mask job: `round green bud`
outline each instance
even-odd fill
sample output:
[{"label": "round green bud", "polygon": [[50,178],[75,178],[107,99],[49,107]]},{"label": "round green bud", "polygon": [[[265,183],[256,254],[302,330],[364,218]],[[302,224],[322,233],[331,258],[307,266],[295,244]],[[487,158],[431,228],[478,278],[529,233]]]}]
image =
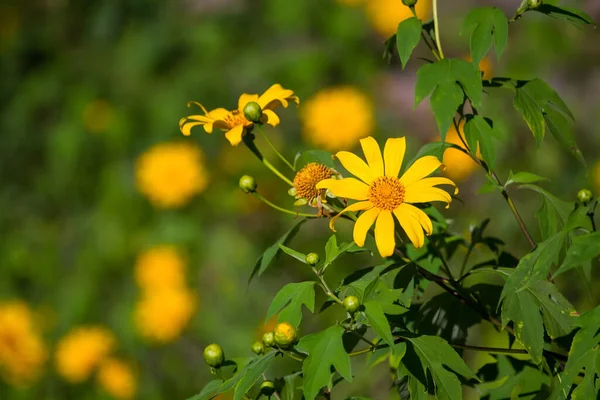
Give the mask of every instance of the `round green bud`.
[{"label": "round green bud", "polygon": [[295,197],[297,194],[297,189],[294,187],[293,187],[288,190],[288,195],[293,196],[291,197]]},{"label": "round green bud", "polygon": [[529,10],[530,9],[534,9],[538,7],[542,4],[542,0],[528,0],[527,2]]},{"label": "round green bud", "polygon": [[592,200],[593,196],[592,192],[590,190],[586,189],[582,189],[577,193],[577,197],[578,201],[584,205],[586,205]]},{"label": "round green bud", "polygon": [[275,391],[275,386],[274,382],[269,380],[266,380],[261,383],[260,388],[261,394],[265,395],[266,396],[272,396]]},{"label": "round green bud", "polygon": [[211,367],[216,368],[220,367],[224,360],[224,353],[221,347],[217,344],[214,343],[207,346],[204,350],[204,358],[207,364]]},{"label": "round green bud", "polygon": [[254,178],[254,177],[248,175],[244,175],[240,178],[239,182],[239,186],[245,194],[255,192],[256,188],[257,188],[257,184]]},{"label": "round green bud", "polygon": [[275,343],[274,337],[274,333],[272,332],[268,332],[263,335],[262,340],[263,344],[268,347],[273,347]]},{"label": "round green bud", "polygon": [[417,0],[402,0],[402,3],[406,6],[410,7],[414,7],[417,3]]},{"label": "round green bud", "polygon": [[262,342],[260,341],[255,341],[252,345],[252,350],[254,353],[258,355],[262,355],[264,352],[264,346]]},{"label": "round green bud", "polygon": [[283,322],[276,325],[273,332],[274,336],[274,341],[280,348],[285,349],[289,348],[295,344],[297,340],[297,331],[294,326],[287,322]]},{"label": "round green bud", "polygon": [[343,305],[345,309],[348,313],[353,314],[358,310],[360,306],[359,299],[355,296],[351,296],[344,297],[343,304]]},{"label": "round green bud", "polygon": [[246,119],[252,122],[260,122],[260,120],[262,116],[262,111],[261,107],[258,103],[254,102],[250,102],[245,105],[243,111],[246,118]]},{"label": "round green bud", "polygon": [[307,254],[305,259],[306,263],[312,266],[314,266],[318,263],[320,259],[318,254],[314,253],[311,253]]}]

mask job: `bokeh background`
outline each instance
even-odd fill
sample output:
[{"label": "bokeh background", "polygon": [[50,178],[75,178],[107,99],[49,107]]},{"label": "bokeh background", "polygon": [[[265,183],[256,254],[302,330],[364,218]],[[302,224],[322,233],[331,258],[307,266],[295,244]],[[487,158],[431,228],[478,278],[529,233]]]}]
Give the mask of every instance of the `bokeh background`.
[{"label": "bokeh background", "polygon": [[[263,323],[270,300],[284,284],[308,278],[310,272],[291,259],[280,257],[265,274],[248,286],[248,279],[258,256],[294,223],[291,217],[277,213],[237,188],[241,174],[255,175],[262,195],[287,208],[294,208],[286,187],[243,147],[232,148],[219,131],[209,135],[197,127],[189,138],[182,136],[176,123],[190,112],[185,103],[195,99],[209,108],[236,108],[239,93],[261,93],[276,82],[300,96],[300,106],[281,110],[281,124],[267,133],[289,159],[302,149],[355,149],[358,138],[373,134],[382,143],[386,137],[407,136],[410,154],[439,136],[427,101],[413,111],[414,73],[422,61],[414,59],[403,72],[396,59],[388,65],[382,57],[384,42],[407,12],[399,0],[202,0],[2,1],[0,5],[0,399],[184,399],[196,393],[211,378],[202,358],[203,346],[218,340],[228,356],[251,357],[250,344],[273,325]],[[549,136],[539,150],[530,132],[513,110],[511,93],[499,91],[486,98],[484,113],[493,118],[506,137],[499,149],[498,174],[505,180],[509,171],[530,171],[551,179],[542,186],[564,200],[573,200],[579,188],[589,188],[600,196],[600,101],[600,53],[598,29],[580,31],[560,21],[529,13],[511,27],[508,47],[500,64],[494,56],[480,65],[488,76],[509,76],[522,79],[543,78],[561,94],[577,118],[575,132],[589,167],[584,169]],[[452,231],[468,235],[469,227],[490,216],[489,233],[503,238],[512,254],[523,255],[528,247],[500,194],[475,194],[486,179],[482,171],[457,153],[445,156],[448,174],[460,183],[462,202],[455,201],[448,213]],[[485,5],[499,6],[511,17],[521,0],[441,1],[441,36],[447,56],[468,57],[468,38],[457,33],[470,7]],[[342,384],[334,399],[356,394],[388,399],[389,375],[385,365],[359,375],[354,385]],[[556,283],[581,312],[600,301],[597,283],[589,290],[576,274],[564,274]],[[304,252],[323,253],[322,243],[330,234],[325,219],[306,224],[290,246]],[[541,202],[535,193],[511,191],[534,237],[541,237],[533,215]],[[331,282],[372,260],[347,259],[331,271]],[[306,334],[338,315],[333,310],[302,324]],[[491,328],[474,331],[474,343],[498,343]],[[598,21],[600,4],[589,0],[574,2]],[[428,1],[420,0],[419,14],[429,19]],[[349,237],[349,227],[340,223],[340,236]],[[427,49],[421,44],[415,56],[427,57]]]}]

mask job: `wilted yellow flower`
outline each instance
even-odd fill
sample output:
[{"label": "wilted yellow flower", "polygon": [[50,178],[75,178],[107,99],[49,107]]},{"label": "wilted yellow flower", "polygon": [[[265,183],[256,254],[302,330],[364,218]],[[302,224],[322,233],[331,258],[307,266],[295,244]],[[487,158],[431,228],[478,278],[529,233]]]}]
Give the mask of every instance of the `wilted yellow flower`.
[{"label": "wilted yellow flower", "polygon": [[163,208],[172,208],[184,205],[195,195],[203,191],[208,183],[208,174],[203,164],[203,155],[198,147],[188,142],[174,142],[170,143],[161,143],[153,146],[140,156],[136,162],[136,184],[139,191],[148,197],[153,205]]},{"label": "wilted yellow flower", "polygon": [[128,400],[134,397],[137,390],[137,382],[136,377],[130,365],[120,360],[112,358],[109,358],[102,362],[99,368],[97,377],[98,381],[102,388],[114,398],[121,400]]},{"label": "wilted yellow flower", "polygon": [[[399,0],[368,0],[366,6],[367,15],[370,20],[372,25],[377,32],[383,36],[387,37],[396,33],[398,25],[400,22],[413,16],[410,8],[406,6]],[[423,20],[428,18],[431,10],[431,0],[419,0],[415,6],[415,10],[419,19]]]},{"label": "wilted yellow flower", "polygon": [[83,120],[85,129],[92,133],[100,133],[106,131],[112,122],[113,116],[113,108],[106,100],[94,100],[86,106],[83,112]]},{"label": "wilted yellow flower", "polygon": [[279,84],[274,84],[260,96],[256,94],[242,94],[238,101],[238,108],[232,111],[222,108],[218,108],[209,112],[202,104],[195,102],[188,103],[188,106],[195,104],[199,106],[205,115],[192,115],[181,119],[179,123],[180,129],[184,135],[189,136],[193,127],[198,125],[202,125],[207,133],[211,133],[215,127],[226,132],[225,135],[229,142],[234,146],[238,145],[241,141],[243,136],[254,124],[245,117],[244,109],[248,103],[253,102],[257,103],[262,110],[261,123],[266,123],[272,126],[277,126],[281,120],[273,110],[280,106],[287,107],[289,102],[292,101],[299,104],[299,99],[292,90],[285,89]]},{"label": "wilted yellow flower", "polygon": [[34,324],[32,313],[28,306],[24,302],[15,301],[0,304],[0,371],[3,377],[9,382],[16,385],[21,385],[30,383],[39,377],[43,366],[47,358],[47,351],[39,333]]},{"label": "wilted yellow flower", "polygon": [[166,343],[174,340],[181,335],[182,332],[189,322],[196,308],[196,298],[190,291],[184,288],[162,288],[164,289],[144,291],[141,298],[136,305],[135,314],[135,321],[138,332],[145,338],[151,342]]},{"label": "wilted yellow flower", "polygon": [[73,329],[64,337],[58,343],[55,356],[56,366],[58,373],[66,380],[72,383],[79,383],[85,381],[93,371],[109,354],[112,350],[115,344],[115,339],[112,333],[108,330],[99,326],[84,326]]},{"label": "wilted yellow flower", "polygon": [[165,245],[152,248],[145,251],[138,257],[135,268],[135,276],[136,282],[140,288],[147,290],[153,289],[170,288],[179,288],[185,286],[185,269],[184,262],[180,255],[174,247]]},{"label": "wilted yellow flower", "polygon": [[313,162],[308,164],[299,171],[296,174],[293,181],[293,186],[296,199],[305,199],[308,205],[321,208],[321,203],[326,203],[325,195],[327,190],[316,188],[317,183],[324,179],[330,178],[337,175],[337,172],[323,164]]},{"label": "wilted yellow flower", "polygon": [[353,87],[345,86],[325,89],[320,91],[307,101],[302,111],[301,115],[303,126],[303,135],[308,142],[317,147],[331,151],[347,149],[354,145],[358,139],[368,136],[372,133],[374,126],[373,106],[371,100],[359,90]]},{"label": "wilted yellow flower", "polygon": [[381,257],[388,257],[393,254],[395,246],[395,230],[394,215],[412,243],[417,248],[424,246],[424,229],[428,236],[434,229],[430,218],[420,209],[410,204],[437,201],[445,202],[449,205],[452,199],[448,193],[436,187],[438,185],[455,185],[451,180],[441,177],[427,177],[442,165],[435,156],[425,156],[416,160],[398,179],[406,148],[405,138],[387,139],[383,155],[377,142],[371,136],[360,141],[367,163],[353,153],[342,151],[335,155],[348,171],[359,178],[327,179],[317,184],[317,188],[328,188],[335,196],[359,200],[346,208],[330,221],[330,226],[333,231],[335,220],[345,212],[352,211],[364,211],[356,221],[353,233],[354,240],[360,247],[364,246],[366,235],[375,222],[375,240]]}]

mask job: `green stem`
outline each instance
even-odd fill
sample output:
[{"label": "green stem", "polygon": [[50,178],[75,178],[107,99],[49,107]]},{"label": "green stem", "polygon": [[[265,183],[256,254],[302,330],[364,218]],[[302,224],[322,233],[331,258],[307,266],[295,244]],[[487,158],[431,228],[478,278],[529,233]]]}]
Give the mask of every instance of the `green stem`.
[{"label": "green stem", "polygon": [[595,210],[598,204],[598,201],[596,201],[593,208],[587,213],[587,215],[589,218],[591,222],[592,230],[594,232],[596,232],[595,215]]},{"label": "green stem", "polygon": [[351,329],[346,329],[346,331],[351,333],[358,337],[358,338],[366,343],[372,347],[372,348],[378,346],[372,342],[364,337],[364,336],[355,331]]},{"label": "green stem", "polygon": [[321,281],[322,287],[324,291],[330,298],[336,302],[341,305],[343,305],[343,301],[338,298],[331,290],[324,279],[322,275],[322,274],[319,273],[315,267],[311,268],[315,274],[319,279]]},{"label": "green stem", "polygon": [[254,135],[250,133],[243,136],[243,142],[256,157],[269,169],[276,175],[290,186],[293,186],[293,182],[291,181],[284,175],[266,159],[258,149],[254,143]]},{"label": "green stem", "polygon": [[374,351],[376,349],[372,347],[370,347],[356,351],[348,353],[348,356],[351,357],[356,356],[370,352]]},{"label": "green stem", "polygon": [[297,212],[280,207],[271,202],[255,191],[253,195],[258,198],[266,204],[271,207],[281,212],[282,212],[296,216],[299,216],[311,218],[317,218],[319,217],[315,214],[310,214]]},{"label": "green stem", "polygon": [[440,40],[439,26],[438,15],[437,4],[437,0],[433,0],[433,13],[434,25],[435,39],[438,51],[439,56],[442,60],[444,57]]},{"label": "green stem", "polygon": [[271,141],[261,125],[257,125],[264,138],[268,144],[271,148],[278,156],[291,170],[295,172],[295,169],[293,165],[279,152]]},{"label": "green stem", "polygon": [[445,271],[451,281],[455,281],[448,264],[438,247],[436,245],[431,239],[430,241],[431,245],[438,257],[441,261]]},{"label": "green stem", "polygon": [[451,344],[452,347],[457,348],[468,350],[484,352],[499,354],[527,354],[527,351],[523,349],[507,349],[501,348],[487,347],[467,345],[455,344]]},{"label": "green stem", "polygon": [[[422,29],[421,32],[421,36],[423,40],[429,48],[436,59],[438,61],[440,60],[440,56],[439,56],[435,47],[434,44],[430,43],[428,39],[427,38],[428,34],[426,37],[425,33],[429,33]],[[411,6],[410,9],[414,17],[418,18],[414,6]],[[398,40],[397,37],[396,40]]]},{"label": "green stem", "polygon": [[460,278],[461,280],[464,275],[468,260],[471,254],[473,247],[472,243],[471,245],[470,243],[469,246],[462,263],[460,273]]}]

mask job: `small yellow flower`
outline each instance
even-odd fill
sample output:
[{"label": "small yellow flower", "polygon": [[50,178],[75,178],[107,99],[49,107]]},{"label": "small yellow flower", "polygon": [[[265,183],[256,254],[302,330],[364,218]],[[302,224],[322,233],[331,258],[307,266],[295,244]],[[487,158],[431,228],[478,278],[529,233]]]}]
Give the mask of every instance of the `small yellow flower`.
[{"label": "small yellow flower", "polygon": [[374,126],[373,105],[370,99],[355,87],[344,86],[325,89],[320,91],[307,101],[302,111],[301,116],[303,127],[303,135],[308,142],[317,147],[332,151],[350,148],[358,139],[368,136],[372,133]]},{"label": "small yellow flower", "polygon": [[144,291],[141,298],[136,306],[135,313],[135,321],[138,332],[146,339],[152,342],[161,343],[166,343],[174,340],[179,337],[184,329],[188,324],[196,308],[195,304],[196,298],[190,291],[184,288],[164,288],[159,290],[154,290]]},{"label": "small yellow flower", "polygon": [[131,367],[126,363],[120,360],[112,358],[103,361],[99,368],[97,378],[101,387],[114,398],[120,400],[128,400],[134,397],[137,390],[137,382],[136,377]]},{"label": "small yellow flower", "polygon": [[39,332],[34,325],[33,317],[30,309],[24,302],[14,301],[0,304],[0,372],[4,379],[10,383],[18,386],[33,383],[41,374],[42,368],[47,358],[47,352]]},{"label": "small yellow flower", "polygon": [[[377,32],[383,36],[388,37],[396,33],[397,29],[399,23],[413,16],[410,8],[406,6],[399,0],[368,0],[366,7],[367,15],[370,20],[372,25]],[[419,0],[414,8],[419,19],[423,20],[428,18],[431,8],[431,0]]]},{"label": "small yellow flower", "polygon": [[244,114],[244,107],[250,102],[255,102],[259,104],[262,110],[262,114],[261,123],[266,123],[272,126],[277,126],[281,120],[273,110],[280,106],[287,107],[290,101],[296,102],[299,105],[299,99],[292,90],[285,89],[279,84],[274,84],[260,96],[256,94],[242,94],[238,101],[238,108],[232,111],[222,108],[218,108],[209,112],[202,104],[195,102],[188,103],[188,106],[195,104],[199,106],[205,115],[192,115],[182,118],[179,123],[180,130],[184,135],[189,136],[193,127],[198,125],[202,125],[207,133],[212,133],[214,127],[226,131],[225,136],[233,146],[237,146],[241,141],[243,135],[253,127],[253,123],[247,119]]},{"label": "small yellow flower", "polygon": [[322,180],[330,178],[335,175],[337,175],[337,172],[323,164],[313,162],[308,164],[299,171],[296,174],[293,181],[293,186],[295,190],[295,197],[298,199],[305,199],[309,205],[314,205],[315,200],[325,201],[324,197],[326,192],[326,189],[317,189],[316,186]]},{"label": "small yellow flower", "polygon": [[398,177],[406,149],[405,138],[388,139],[382,156],[379,145],[371,136],[360,141],[367,163],[353,153],[342,151],[337,153],[336,157],[348,171],[363,181],[354,178],[334,179],[327,179],[318,183],[317,188],[327,188],[336,196],[358,200],[358,202],[347,207],[330,221],[330,227],[334,230],[334,221],[346,211],[364,211],[357,220],[353,232],[354,240],[360,247],[364,246],[366,234],[375,222],[375,240],[381,257],[387,257],[393,254],[395,246],[395,231],[393,214],[416,248],[422,247],[424,243],[424,230],[429,235],[433,230],[432,222],[424,212],[411,204],[439,201],[450,204],[451,196],[446,192],[436,187],[438,185],[455,185],[451,180],[441,177],[425,178],[435,171],[442,165],[435,156],[426,156],[415,161],[399,179]]},{"label": "small yellow flower", "polygon": [[108,330],[102,327],[96,326],[84,326],[72,330],[64,337],[59,342],[56,349],[55,360],[58,373],[66,380],[72,383],[79,383],[84,381],[90,376],[93,371],[108,355],[112,350],[115,345],[115,339],[112,333]]},{"label": "small yellow flower", "polygon": [[[471,175],[478,166],[478,164],[468,155],[459,150],[453,148],[449,148],[444,151],[443,158],[443,163],[445,167],[444,174],[454,181],[459,182],[463,181]],[[464,149],[465,147],[453,125],[448,131],[445,140],[446,142],[454,144]],[[460,134],[464,137],[464,122],[463,120],[459,126]]]},{"label": "small yellow flower", "polygon": [[203,163],[203,156],[199,148],[192,143],[184,142],[175,142],[171,143],[161,143],[152,147],[139,157],[136,163],[136,184],[139,191],[148,197],[152,204],[161,208],[172,208],[181,206],[187,203],[191,198],[205,189],[208,182],[208,174]]},{"label": "small yellow flower", "polygon": [[178,288],[185,286],[185,270],[184,261],[174,247],[164,245],[155,247],[145,251],[138,258],[135,267],[135,276],[136,282],[141,289],[148,290],[173,287]]}]

